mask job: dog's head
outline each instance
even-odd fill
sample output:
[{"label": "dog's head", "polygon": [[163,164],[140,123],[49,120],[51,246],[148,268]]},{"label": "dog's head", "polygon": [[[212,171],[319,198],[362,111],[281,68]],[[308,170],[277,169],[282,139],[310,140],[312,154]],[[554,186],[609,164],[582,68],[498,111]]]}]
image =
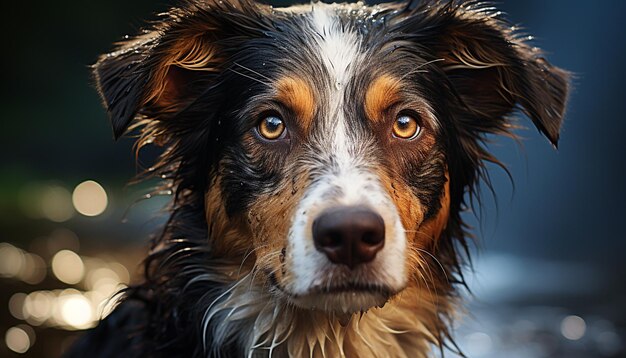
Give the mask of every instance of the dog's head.
[{"label": "dog's head", "polygon": [[538,49],[528,45],[492,9],[478,3],[428,1],[424,4],[342,5],[314,4],[279,9],[242,0],[190,2],[167,13],[150,29],[101,58],[95,66],[96,81],[118,137],[134,125],[142,130],[141,144],[156,143],[166,148],[156,172],[171,180],[176,190],[175,210],[203,212],[206,244],[212,255],[255,271],[255,284],[298,307],[352,313],[379,306],[409,286],[417,286],[422,279],[440,294],[449,294],[459,265],[454,240],[464,240],[460,215],[464,199],[484,170],[483,161],[496,161],[481,145],[486,134],[510,132],[510,115],[519,108],[553,144],[557,144],[568,89],[568,74],[545,61]]}]

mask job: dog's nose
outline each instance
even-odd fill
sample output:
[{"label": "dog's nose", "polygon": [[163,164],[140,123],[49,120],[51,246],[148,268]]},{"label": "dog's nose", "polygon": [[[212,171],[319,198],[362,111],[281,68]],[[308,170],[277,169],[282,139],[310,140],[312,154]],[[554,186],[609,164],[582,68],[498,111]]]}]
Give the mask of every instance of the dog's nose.
[{"label": "dog's nose", "polygon": [[337,207],[325,211],[315,219],[312,226],[314,243],[317,250],[324,253],[333,263],[348,265],[351,269],[359,264],[372,261],[384,245],[385,231],[384,221],[380,215],[368,208],[355,206]]}]

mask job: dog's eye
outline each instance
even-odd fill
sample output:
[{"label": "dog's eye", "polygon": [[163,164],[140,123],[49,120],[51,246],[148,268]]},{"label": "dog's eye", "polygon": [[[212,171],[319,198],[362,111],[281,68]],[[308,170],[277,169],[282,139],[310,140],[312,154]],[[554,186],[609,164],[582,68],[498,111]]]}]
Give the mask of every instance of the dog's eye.
[{"label": "dog's eye", "polygon": [[264,138],[270,140],[275,140],[280,138],[285,131],[285,126],[283,120],[276,116],[268,116],[263,119],[259,122],[257,129],[259,134]]},{"label": "dog's eye", "polygon": [[414,139],[420,132],[421,127],[419,126],[418,121],[414,118],[408,115],[401,115],[396,118],[393,127],[393,135],[398,138],[405,139]]}]

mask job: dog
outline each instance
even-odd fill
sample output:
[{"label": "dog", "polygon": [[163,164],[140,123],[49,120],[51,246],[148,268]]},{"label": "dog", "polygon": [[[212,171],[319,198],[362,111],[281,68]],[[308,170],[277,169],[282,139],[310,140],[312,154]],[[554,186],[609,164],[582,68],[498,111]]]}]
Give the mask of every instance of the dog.
[{"label": "dog", "polygon": [[143,282],[127,288],[114,312],[76,343],[69,356],[350,357],[429,357],[434,349],[457,351],[450,328],[459,307],[470,234],[460,215],[476,195],[479,181],[487,178],[486,163],[500,163],[483,145],[491,134],[514,136],[514,113],[523,113],[556,148],[568,98],[570,73],[554,66],[489,4],[472,1],[415,1],[374,5],[314,3],[277,8],[247,0],[188,0],[166,12],[135,37],[125,39],[113,52],[101,56],[93,68],[96,86],[109,113],[115,137],[135,132],[139,149],[150,144],[163,149],[158,161],[145,175],[161,179],[172,196],[169,219],[162,232],[152,240]]}]

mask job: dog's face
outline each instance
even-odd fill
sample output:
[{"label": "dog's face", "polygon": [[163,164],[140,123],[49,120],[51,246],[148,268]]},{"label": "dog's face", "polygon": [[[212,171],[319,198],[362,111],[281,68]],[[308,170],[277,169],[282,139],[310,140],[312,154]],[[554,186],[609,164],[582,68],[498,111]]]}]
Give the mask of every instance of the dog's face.
[{"label": "dog's face", "polygon": [[[274,290],[299,307],[356,311],[383,304],[393,294],[403,290],[416,263],[413,248],[425,248],[436,235],[421,230],[421,224],[438,213],[442,200],[447,207],[445,196],[446,168],[438,131],[438,119],[414,76],[406,76],[411,62],[424,62],[420,57],[383,54],[377,49],[360,48],[355,34],[338,32],[330,11],[323,8],[314,12],[308,42],[298,48],[279,49],[272,55],[274,68],[270,72],[246,63],[244,67],[261,74],[263,84],[255,85],[254,96],[244,96],[238,118],[244,130],[222,160],[218,176],[221,184],[211,189],[220,193],[233,216],[243,216],[245,228],[240,237],[253,245],[257,266],[267,277]],[[300,65],[304,61],[312,65],[310,69]],[[230,239],[217,245],[232,245]],[[386,60],[394,65],[379,66]]]},{"label": "dog's face", "polygon": [[408,286],[417,286],[421,279],[437,287],[447,284],[431,277],[445,277],[456,258],[445,257],[455,250],[442,250],[459,230],[458,214],[467,188],[472,185],[484,159],[492,159],[480,146],[483,134],[507,131],[506,118],[518,104],[553,143],[557,142],[567,87],[566,74],[539,57],[539,53],[516,38],[510,29],[486,10],[453,4],[413,9],[413,5],[391,4],[376,6],[315,4],[276,10],[249,2],[218,3],[173,10],[160,27],[141,36],[99,62],[96,73],[101,92],[111,112],[117,135],[122,133],[138,113],[148,124],[147,136],[167,145],[177,184],[185,183],[186,190],[202,190],[211,250],[219,257],[228,258],[254,270],[255,283],[280,299],[303,308],[352,313],[381,305]]},{"label": "dog's face", "polygon": [[[219,164],[217,184],[211,188],[207,201],[209,221],[214,221],[215,204],[224,202],[230,218],[216,219],[242,222],[243,229],[237,233],[243,249],[251,244],[257,266],[273,291],[300,307],[352,312],[383,304],[393,295],[404,288],[418,263],[415,248],[425,249],[438,235],[422,229],[424,219],[433,219],[448,200],[445,196],[446,169],[440,134],[440,124],[418,69],[427,60],[412,52],[392,49],[391,45],[374,37],[369,42],[361,39],[356,28],[341,28],[357,24],[347,13],[353,9],[320,5],[304,13],[306,18],[291,18],[285,21],[298,31],[300,39],[296,42],[277,32],[275,42],[252,47],[265,54],[261,63],[252,53],[249,61],[236,60],[231,77],[241,84],[234,87],[229,79],[224,87],[242,95],[226,112],[232,112],[240,130],[233,138]],[[216,245],[230,247],[234,242],[218,234]],[[256,79],[240,81],[243,74]]]}]

